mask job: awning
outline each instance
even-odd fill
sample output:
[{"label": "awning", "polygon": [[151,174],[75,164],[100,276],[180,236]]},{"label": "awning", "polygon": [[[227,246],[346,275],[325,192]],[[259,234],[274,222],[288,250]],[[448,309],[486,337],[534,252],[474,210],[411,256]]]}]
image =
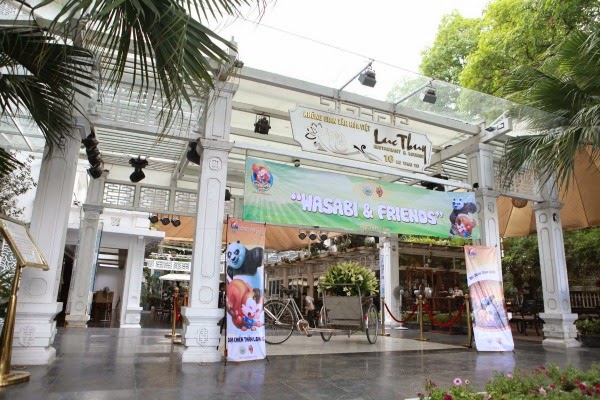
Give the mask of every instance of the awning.
[{"label": "awning", "polygon": [[190,275],[188,274],[178,274],[170,273],[172,274],[167,274],[159,277],[160,280],[177,281],[189,281],[190,279]]}]

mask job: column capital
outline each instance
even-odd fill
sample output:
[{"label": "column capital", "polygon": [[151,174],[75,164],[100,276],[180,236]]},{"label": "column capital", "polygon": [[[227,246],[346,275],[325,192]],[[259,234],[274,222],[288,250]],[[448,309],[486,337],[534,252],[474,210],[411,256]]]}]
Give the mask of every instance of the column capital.
[{"label": "column capital", "polygon": [[227,141],[210,139],[201,138],[199,141],[199,147],[203,150],[210,150],[223,151],[229,153],[233,147],[235,143]]},{"label": "column capital", "polygon": [[539,210],[554,209],[559,210],[563,208],[564,204],[564,203],[557,201],[545,201],[541,202],[537,202],[531,205],[531,208],[535,211]]},{"label": "column capital", "polygon": [[101,214],[103,213],[105,207],[104,206],[86,203],[84,203],[82,207],[83,207],[84,212],[97,212]]},{"label": "column capital", "polygon": [[485,151],[492,152],[495,150],[495,147],[489,144],[481,143],[476,143],[464,149],[464,154],[466,155],[481,151]]}]

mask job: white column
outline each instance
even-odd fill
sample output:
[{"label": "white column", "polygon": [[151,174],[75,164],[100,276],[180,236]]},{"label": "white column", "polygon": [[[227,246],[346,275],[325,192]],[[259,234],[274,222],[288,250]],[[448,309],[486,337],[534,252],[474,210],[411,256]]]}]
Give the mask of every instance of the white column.
[{"label": "white column", "polygon": [[577,332],[574,322],[579,316],[570,312],[571,308],[561,220],[560,213],[562,205],[558,200],[558,194],[556,189],[546,189],[552,182],[541,190],[543,198],[547,201],[535,204],[531,207],[535,210],[535,217],[541,268],[541,272],[544,306],[544,312],[539,315],[544,321],[544,339],[542,343],[547,346],[560,347],[577,347],[581,344],[576,340]]},{"label": "white column", "polygon": [[498,265],[501,265],[501,256],[499,246],[499,230],[497,204],[497,199],[499,192],[495,189],[495,185],[493,155],[493,146],[482,144],[477,144],[466,150],[469,177],[469,181],[474,187],[478,214],[477,225],[480,227],[481,239],[477,241],[483,246],[494,246],[498,248]]},{"label": "white column", "polygon": [[140,305],[141,295],[141,289],[143,273],[145,248],[145,236],[137,236],[131,238],[129,243],[125,273],[123,292],[121,297],[122,301],[120,320],[120,328],[141,328],[140,321],[142,309]]},{"label": "white column", "polygon": [[72,276],[72,283],[68,297],[67,314],[65,318],[68,327],[75,327],[86,328],[89,320],[91,311],[87,308],[91,304],[92,288],[92,280],[96,266],[97,250],[97,241],[99,229],[100,216],[105,208],[101,206],[105,180],[107,172],[104,172],[101,177],[91,180],[89,184],[86,199],[86,203],[83,205],[84,215],[80,225],[79,236],[79,240],[76,264]]},{"label": "white column", "polygon": [[[398,235],[393,235],[389,238],[380,238],[380,244],[383,248],[380,249],[380,255],[383,259],[383,265],[379,275],[382,276],[383,283],[380,288],[381,292],[380,295],[385,297],[385,303],[396,319],[401,319],[400,309],[402,298],[396,299],[393,293],[394,289],[399,285],[399,270]],[[386,328],[401,326],[402,324],[397,322],[386,313],[385,320]],[[380,310],[387,313],[387,310]]]},{"label": "white column", "polygon": [[218,308],[221,250],[228,157],[229,152],[233,146],[229,141],[232,99],[238,85],[219,83],[208,99],[204,132],[198,146],[198,152],[201,156],[200,163],[201,171],[199,180],[197,213],[194,237],[194,246],[190,281],[189,306],[182,309],[182,314],[185,319],[182,338],[186,348],[182,355],[182,362],[219,362],[222,358],[217,349],[220,336],[218,322],[223,316],[223,309]]},{"label": "white column", "polygon": [[55,359],[56,351],[52,346],[56,330],[54,318],[62,309],[62,303],[56,302],[63,263],[63,259],[70,207],[72,199],[80,141],[75,133],[76,138],[65,138],[61,148],[55,148],[51,157],[43,157],[33,210],[30,231],[34,240],[49,264],[49,271],[43,271],[38,269],[24,268],[19,289],[13,344],[12,363],[19,365],[41,365],[50,363]]}]

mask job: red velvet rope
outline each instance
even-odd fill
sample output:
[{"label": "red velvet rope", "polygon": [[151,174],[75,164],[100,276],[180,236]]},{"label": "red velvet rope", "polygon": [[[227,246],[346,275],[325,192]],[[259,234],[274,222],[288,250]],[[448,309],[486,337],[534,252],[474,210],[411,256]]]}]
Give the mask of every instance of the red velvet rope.
[{"label": "red velvet rope", "polygon": [[418,308],[418,306],[416,305],[414,305],[412,312],[407,318],[403,320],[399,320],[393,316],[386,303],[384,303],[384,305],[389,314],[393,320],[399,323],[404,323],[411,319],[412,317],[415,313]]},{"label": "red velvet rope", "polygon": [[423,304],[423,309],[426,310],[426,311],[429,316],[432,323],[439,327],[450,327],[455,324],[462,314],[463,311],[465,307],[465,304],[463,303],[456,316],[451,320],[444,324],[440,323],[436,321],[434,316],[428,308],[426,304]]}]

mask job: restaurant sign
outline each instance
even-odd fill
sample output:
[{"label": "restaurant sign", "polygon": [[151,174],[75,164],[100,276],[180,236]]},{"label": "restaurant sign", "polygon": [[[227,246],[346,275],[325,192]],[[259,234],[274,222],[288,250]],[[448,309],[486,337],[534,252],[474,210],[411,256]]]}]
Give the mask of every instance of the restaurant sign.
[{"label": "restaurant sign", "polygon": [[290,112],[291,125],[294,139],[299,143],[304,151],[343,157],[360,161],[364,161],[401,169],[422,172],[429,165],[432,149],[432,144],[425,135],[390,126],[357,119],[344,115],[302,106],[298,106]]}]

